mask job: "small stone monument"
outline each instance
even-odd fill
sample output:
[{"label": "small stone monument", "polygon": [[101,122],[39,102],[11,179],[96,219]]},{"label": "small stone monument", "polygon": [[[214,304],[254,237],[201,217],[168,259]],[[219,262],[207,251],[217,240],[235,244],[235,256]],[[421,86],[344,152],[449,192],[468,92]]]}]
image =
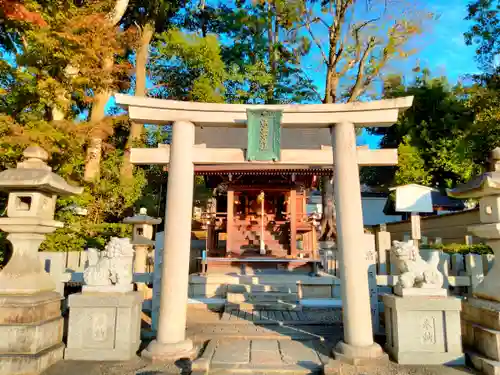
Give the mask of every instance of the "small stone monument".
[{"label": "small stone monument", "polygon": [[[153,238],[154,226],[160,224],[162,220],[158,218],[151,217],[147,215],[147,209],[143,207],[140,209],[139,214],[132,217],[128,217],[123,220],[123,223],[133,225],[132,245],[133,245],[135,251],[134,264],[133,268],[135,273],[146,273],[147,260],[153,248],[155,242],[151,239]],[[145,298],[152,297],[146,294],[150,292],[145,283],[137,283],[137,290],[143,292]]]},{"label": "small stone monument", "polygon": [[6,170],[0,173],[0,190],[9,192],[6,218],[0,218],[0,230],[7,232],[7,238],[12,245],[12,255],[7,264],[0,272],[0,359],[0,371],[1,375],[18,374],[39,374],[63,357],[64,344],[62,343],[63,321],[61,314],[61,295],[55,291],[56,285],[42,267],[38,254],[39,246],[45,240],[45,235],[63,227],[63,223],[54,220],[56,200],[58,195],[65,196],[82,193],[82,188],[70,186],[47,165],[48,153],[40,147],[32,146],[24,151],[24,161],[17,164],[17,168]]},{"label": "small stone monument", "polygon": [[384,295],[383,299],[385,311],[386,343],[386,349],[393,358],[400,364],[436,364],[459,365],[464,364],[465,360],[462,350],[461,342],[460,319],[461,301],[457,298],[447,296],[447,290],[443,288],[443,276],[438,269],[439,259],[439,253],[431,254],[429,262],[423,261],[413,239],[406,242],[394,241],[391,250],[396,260],[400,275],[398,282],[394,289],[394,295]]},{"label": "small stone monument", "polygon": [[129,360],[135,356],[140,344],[141,314],[143,297],[142,293],[133,291],[132,275],[133,249],[130,239],[112,237],[102,252],[95,249],[88,249],[88,264],[84,272],[84,284],[82,293],[70,295],[68,304],[70,308],[68,341],[64,359],[79,360],[108,360],[112,361]]},{"label": "small stone monument", "polygon": [[488,374],[500,374],[500,262],[496,261],[500,258],[500,148],[496,148],[491,155],[491,164],[490,171],[482,174],[469,182],[448,191],[448,195],[455,198],[468,199],[479,199],[480,221],[482,223],[468,227],[468,231],[479,238],[485,239],[487,244],[493,249],[495,256],[494,264],[482,281],[472,292],[472,297],[462,302],[462,328],[464,345],[467,349],[467,353],[476,368]]}]

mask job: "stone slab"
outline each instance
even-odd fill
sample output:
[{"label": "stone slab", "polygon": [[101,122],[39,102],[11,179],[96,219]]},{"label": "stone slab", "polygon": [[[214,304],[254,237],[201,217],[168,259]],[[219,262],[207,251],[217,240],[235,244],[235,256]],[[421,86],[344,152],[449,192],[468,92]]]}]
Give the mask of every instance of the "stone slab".
[{"label": "stone slab", "polygon": [[314,348],[312,341],[301,342],[297,341],[284,341],[280,343],[280,347],[284,364],[295,364],[299,363],[304,364],[308,363],[312,365],[321,365],[321,361],[319,357]]},{"label": "stone slab", "polygon": [[384,306],[412,311],[427,311],[431,309],[437,308],[441,311],[460,311],[462,306],[462,301],[458,298],[438,296],[413,296],[403,297],[391,295],[383,295]]},{"label": "stone slab", "polygon": [[468,352],[467,356],[472,363],[474,367],[482,373],[486,375],[500,375],[500,362],[489,359],[482,356],[476,353]]},{"label": "stone slab", "polygon": [[71,294],[68,299],[68,306],[72,308],[77,307],[117,307],[115,308],[124,307],[129,307],[138,303],[142,303],[143,297],[141,293],[130,292],[126,293],[92,293],[88,292],[88,293]]},{"label": "stone slab", "polygon": [[280,363],[279,365],[273,364],[252,364],[244,365],[222,364],[215,365],[210,367],[210,374],[215,374],[220,375],[225,374],[229,375],[236,374],[261,375],[278,374],[306,375],[323,373],[323,366],[314,364],[288,365]]},{"label": "stone slab", "polygon": [[228,339],[265,339],[288,340],[314,340],[312,339],[324,340],[327,338],[339,339],[342,334],[342,330],[340,326],[302,325],[295,325],[290,327],[277,325],[273,326],[235,325],[227,324],[212,324],[208,325],[194,324],[187,327],[187,335],[195,340]]},{"label": "stone slab", "polygon": [[406,365],[435,365],[458,366],[465,365],[465,354],[444,353],[440,353],[430,352],[424,351],[426,352],[396,352],[394,356],[394,360],[399,364]]},{"label": "stone slab", "polygon": [[60,317],[38,324],[18,324],[0,325],[0,355],[19,354],[35,354],[61,343],[63,335],[63,330],[64,318]]},{"label": "stone slab", "polygon": [[462,327],[464,339],[464,344],[469,347],[473,347],[476,352],[494,361],[500,361],[500,331],[495,330],[483,327],[483,326],[463,320],[462,323]]},{"label": "stone slab", "polygon": [[7,324],[33,324],[56,318],[61,315],[61,295],[56,292],[42,292],[37,294],[18,296],[20,295],[0,295],[0,325]]},{"label": "stone slab", "polygon": [[45,350],[33,355],[0,355],[0,374],[5,375],[38,375],[48,368],[62,359],[64,350],[64,344],[61,343],[53,347],[45,349]]},{"label": "stone slab", "polygon": [[82,285],[82,291],[84,294],[91,293],[126,293],[130,292],[134,290],[134,284],[118,284],[114,285],[100,285],[96,286],[92,285]]},{"label": "stone slab", "polygon": [[274,340],[251,340],[251,358],[250,365],[257,365],[274,364],[278,365],[282,363],[281,355],[279,349],[278,341]]},{"label": "stone slab", "polygon": [[96,349],[66,348],[64,352],[64,360],[80,360],[85,361],[98,359],[100,361],[118,361],[129,360],[137,355],[138,348],[132,347],[126,349],[107,349],[109,350]]},{"label": "stone slab", "polygon": [[250,361],[250,340],[228,340],[226,341],[219,341],[219,343],[212,359],[212,364],[248,364]]},{"label": "stone slab", "polygon": [[462,302],[462,316],[464,320],[484,326],[484,327],[500,331],[500,303],[474,298],[469,298],[468,300]]},{"label": "stone slab", "polygon": [[413,296],[437,296],[448,297],[448,290],[443,288],[403,288],[398,285],[394,287],[394,294],[402,297]]}]

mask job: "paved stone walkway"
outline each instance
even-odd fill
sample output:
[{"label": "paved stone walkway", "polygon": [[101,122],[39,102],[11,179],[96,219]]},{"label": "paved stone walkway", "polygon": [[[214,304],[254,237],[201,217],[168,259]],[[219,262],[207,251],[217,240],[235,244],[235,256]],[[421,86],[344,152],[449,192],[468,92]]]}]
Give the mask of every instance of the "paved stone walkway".
[{"label": "paved stone walkway", "polygon": [[226,373],[230,374],[249,373],[253,374],[276,373],[311,374],[322,373],[324,363],[328,363],[328,357],[321,352],[314,341],[307,341],[303,342],[288,340],[266,340],[258,339],[256,340],[213,340],[209,342],[201,357],[193,363],[193,369],[208,371],[211,374],[219,374]]},{"label": "paved stone walkway", "polygon": [[207,374],[246,374],[250,375],[277,374],[296,374],[357,375],[463,375],[476,373],[464,368],[453,368],[442,366],[401,366],[391,362],[377,367],[357,367],[338,363],[329,359],[329,355],[331,348],[328,343],[309,341],[302,342],[287,340],[223,340],[221,341],[211,341],[200,353],[200,358],[193,362],[187,361],[180,361],[176,364],[162,365],[155,365],[138,357],[131,361],[125,362],[107,362],[61,361],[47,370],[41,375],[155,375],[188,374],[196,375]]},{"label": "paved stone walkway", "polygon": [[[193,362],[181,361],[175,364],[155,365],[139,357],[127,362],[77,361],[61,361],[47,370],[41,375],[155,375],[188,374],[196,375],[207,374],[246,374],[250,375],[273,374],[322,374],[326,363],[327,374],[338,375],[462,375],[475,373],[463,368],[451,368],[443,366],[401,366],[391,362],[380,367],[362,368],[331,362],[329,358],[332,346],[342,335],[340,326],[331,325],[303,326],[272,325],[236,324],[230,321],[221,323],[222,314],[196,309],[189,309],[187,335],[200,343],[210,339],[209,343],[200,349],[199,359]],[[318,337],[325,337],[320,341]]]}]

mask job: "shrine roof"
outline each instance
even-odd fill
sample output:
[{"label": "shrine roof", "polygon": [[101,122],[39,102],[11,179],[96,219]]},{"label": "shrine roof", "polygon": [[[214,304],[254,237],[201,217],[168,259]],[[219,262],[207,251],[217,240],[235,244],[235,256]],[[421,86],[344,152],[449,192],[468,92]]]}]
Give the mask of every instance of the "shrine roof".
[{"label": "shrine roof", "polygon": [[[295,165],[278,166],[280,165],[264,164],[257,165],[249,164],[226,164],[224,165],[195,165],[194,168],[195,174],[200,175],[226,175],[230,174],[251,175],[285,175],[289,174],[306,175],[330,175],[334,172],[332,167],[325,167],[315,166],[309,167],[301,165],[293,166]],[[164,170],[168,170],[167,166]]]}]

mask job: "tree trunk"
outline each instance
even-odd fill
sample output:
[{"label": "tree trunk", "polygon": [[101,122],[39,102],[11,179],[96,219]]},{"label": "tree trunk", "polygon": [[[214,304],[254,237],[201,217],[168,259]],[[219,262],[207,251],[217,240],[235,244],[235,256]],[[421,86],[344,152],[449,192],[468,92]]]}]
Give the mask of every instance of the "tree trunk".
[{"label": "tree trunk", "polygon": [[[154,34],[155,28],[154,23],[148,23],[143,27],[141,35],[141,42],[136,54],[136,65],[135,69],[136,73],[136,79],[135,96],[146,96],[146,87],[147,65],[149,54],[149,46]],[[124,154],[122,170],[122,176],[130,179],[133,175],[133,166],[130,161],[131,149],[136,143],[140,141],[143,133],[143,123],[131,122],[128,140]]]},{"label": "tree trunk", "polygon": [[336,222],[335,200],[334,193],[333,177],[327,176],[323,176],[321,180],[322,182],[322,202],[323,212],[321,222],[321,234],[320,241],[329,241],[336,240],[337,237]]},{"label": "tree trunk", "polygon": [[274,43],[273,20],[273,14],[272,9],[271,0],[267,1],[267,25],[268,47],[268,51],[270,68],[270,72],[272,77],[272,81],[269,85],[267,89],[267,97],[266,104],[270,104],[273,103],[274,95],[275,70],[275,55],[274,51],[275,47]]},{"label": "tree trunk", "polygon": [[[99,129],[96,129],[91,136],[87,150],[84,174],[84,180],[88,182],[96,179],[99,177],[100,165],[102,150],[103,137]],[[102,90],[96,94],[94,103],[92,109],[91,117],[90,121],[92,125],[98,128],[100,123],[105,117],[105,107],[111,95],[111,90]]]},{"label": "tree trunk", "polygon": [[[91,181],[97,178],[99,174],[102,149],[103,137],[98,130],[94,135],[92,135],[88,146],[85,164],[84,179],[86,181]],[[111,96],[112,92],[109,88],[105,89],[101,89],[95,96],[95,100],[92,108],[90,121],[92,125],[98,127],[100,122],[105,119],[105,107]],[[129,0],[116,0],[114,8],[107,16],[110,26],[116,25],[122,18],[128,6]],[[102,69],[111,71],[113,69],[114,61],[114,56],[109,56],[105,58]]]},{"label": "tree trunk", "polygon": [[[333,171],[331,176],[323,176],[321,179],[322,192],[321,190],[322,201],[321,233],[319,239],[321,241],[336,241],[337,236],[336,223],[335,198],[334,193],[334,187],[333,182],[334,178]],[[335,102],[336,98],[336,88],[338,81],[335,74],[336,66],[327,66],[325,93],[324,104],[331,104]]]}]

